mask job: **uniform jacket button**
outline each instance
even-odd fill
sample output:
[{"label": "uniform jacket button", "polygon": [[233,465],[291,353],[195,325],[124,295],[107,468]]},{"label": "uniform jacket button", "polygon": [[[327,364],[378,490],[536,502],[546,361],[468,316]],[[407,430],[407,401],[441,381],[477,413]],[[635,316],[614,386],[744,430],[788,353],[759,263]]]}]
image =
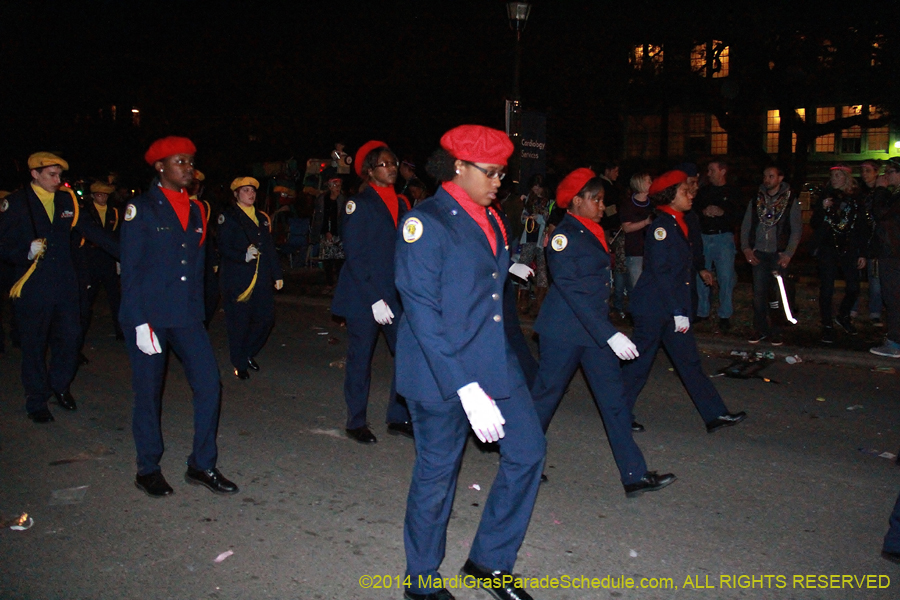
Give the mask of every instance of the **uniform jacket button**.
[{"label": "uniform jacket button", "polygon": [[181,276],[181,281],[186,281],[187,279],[187,277],[185,276]]},{"label": "uniform jacket button", "polygon": [[496,280],[498,278],[498,274],[497,272],[493,272],[492,274],[492,278]]},{"label": "uniform jacket button", "polygon": [[187,261],[186,260],[182,260],[181,263],[181,264],[186,265],[187,263]]},{"label": "uniform jacket button", "polygon": [[498,293],[494,293],[493,295],[492,293],[492,299],[496,301],[499,300],[500,297]]},{"label": "uniform jacket button", "polygon": [[493,320],[496,322],[500,322],[502,318],[499,314],[498,315],[494,315]]}]

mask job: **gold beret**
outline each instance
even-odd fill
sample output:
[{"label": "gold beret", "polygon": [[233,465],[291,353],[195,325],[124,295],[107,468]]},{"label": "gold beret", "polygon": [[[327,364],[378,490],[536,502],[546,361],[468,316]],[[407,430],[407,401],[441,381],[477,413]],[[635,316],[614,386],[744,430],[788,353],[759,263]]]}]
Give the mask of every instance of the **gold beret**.
[{"label": "gold beret", "polygon": [[68,170],[69,166],[67,162],[61,158],[49,152],[36,152],[28,157],[27,163],[29,169],[36,169],[56,165],[60,166],[64,170]]},{"label": "gold beret", "polygon": [[205,180],[205,174],[198,169],[194,168],[194,179],[201,181],[201,182]]},{"label": "gold beret", "polygon": [[110,194],[115,191],[115,187],[111,185],[98,181],[93,183],[90,187],[90,193],[99,193]]},{"label": "gold beret", "polygon": [[0,200],[1,200],[7,197],[11,194],[11,192],[3,190],[0,190]]},{"label": "gold beret", "polygon": [[234,191],[241,187],[246,186],[251,186],[258,190],[259,186],[259,182],[255,178],[249,177],[241,177],[235,179],[231,184],[230,189]]}]

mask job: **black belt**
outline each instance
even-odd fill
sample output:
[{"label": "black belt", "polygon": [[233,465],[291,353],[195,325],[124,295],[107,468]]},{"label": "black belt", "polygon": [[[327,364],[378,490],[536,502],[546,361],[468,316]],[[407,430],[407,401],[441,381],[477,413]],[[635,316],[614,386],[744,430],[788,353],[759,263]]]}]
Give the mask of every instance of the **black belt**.
[{"label": "black belt", "polygon": [[729,230],[718,230],[714,231],[703,231],[702,234],[705,235],[715,235],[719,234],[728,233],[733,235],[733,231]]}]

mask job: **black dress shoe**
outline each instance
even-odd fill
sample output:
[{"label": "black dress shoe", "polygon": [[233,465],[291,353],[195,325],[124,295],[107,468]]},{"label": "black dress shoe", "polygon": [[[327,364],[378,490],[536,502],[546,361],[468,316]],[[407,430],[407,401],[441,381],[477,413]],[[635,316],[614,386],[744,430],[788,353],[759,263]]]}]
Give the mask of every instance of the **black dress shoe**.
[{"label": "black dress shoe", "polygon": [[667,486],[676,480],[676,476],[671,473],[660,475],[655,471],[648,471],[638,482],[624,485],[624,489],[627,497],[631,498],[636,497],[647,491],[657,491]]},{"label": "black dress shoe", "polygon": [[387,424],[387,430],[389,434],[397,436],[401,435],[414,440],[414,434],[413,427],[411,422],[397,422]]},{"label": "black dress shoe", "polygon": [[28,418],[32,420],[33,422],[42,424],[51,422],[55,421],[55,420],[51,412],[47,408],[43,408],[33,412],[28,413]]},{"label": "black dress shoe", "polygon": [[260,367],[258,363],[251,357],[249,357],[247,361],[248,363],[249,368],[255,371],[260,371]]},{"label": "black dress shoe", "polygon": [[77,410],[77,406],[74,398],[69,391],[66,391],[61,393],[55,393],[56,398],[58,404],[62,407],[67,410],[73,411]]},{"label": "black dress shoe", "polygon": [[900,564],[900,552],[893,552],[885,550],[882,550],[881,554],[882,558],[891,562]]},{"label": "black dress shoe", "polygon": [[545,473],[542,473],[540,477],[540,483],[548,483],[549,481],[549,479]]},{"label": "black dress shoe", "polygon": [[185,481],[190,484],[199,485],[203,485],[215,493],[222,494],[234,494],[239,491],[238,486],[224,477],[216,468],[205,470],[201,470],[188,466],[185,476]]},{"label": "black dress shoe", "polygon": [[[464,578],[469,577],[474,577],[476,581],[472,582],[467,579],[463,579],[469,584],[473,583],[498,600],[534,600],[523,588],[514,586],[510,578],[510,573],[500,570],[490,571],[475,564],[471,559],[467,559],[459,574]],[[504,576],[509,583],[504,585]]]},{"label": "black dress shoe", "polygon": [[142,491],[146,493],[149,497],[159,498],[171,495],[174,491],[162,475],[161,470],[147,475],[136,475],[135,482],[135,486]]},{"label": "black dress shoe", "polygon": [[234,375],[240,380],[246,380],[250,378],[248,371],[245,369],[241,370],[236,368],[234,370]]},{"label": "black dress shoe", "polygon": [[743,421],[746,417],[746,412],[742,411],[737,413],[727,413],[707,423],[706,426],[708,433],[712,433],[720,429],[733,426]]},{"label": "black dress shoe", "polygon": [[640,423],[636,421],[633,421],[631,425],[631,430],[634,432],[643,432],[645,431],[645,427]]},{"label": "black dress shoe", "polygon": [[408,590],[404,591],[404,598],[407,600],[455,600],[454,596],[445,588],[441,588],[440,590],[426,594],[415,593]]},{"label": "black dress shoe", "polygon": [[367,426],[350,429],[346,429],[346,434],[352,439],[363,444],[369,444],[376,443],[377,439]]}]

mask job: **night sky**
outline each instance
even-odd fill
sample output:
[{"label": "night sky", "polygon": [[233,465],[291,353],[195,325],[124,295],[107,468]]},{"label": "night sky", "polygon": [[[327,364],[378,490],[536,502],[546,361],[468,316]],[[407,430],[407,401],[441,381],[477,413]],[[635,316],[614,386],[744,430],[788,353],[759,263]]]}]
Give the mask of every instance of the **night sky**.
[{"label": "night sky", "polygon": [[[252,163],[327,156],[335,141],[343,140],[351,153],[368,138],[385,139],[401,157],[409,156],[422,165],[444,131],[467,121],[503,128],[504,101],[512,89],[515,41],[502,0],[323,2],[273,0],[266,2],[149,2],[142,0],[51,0],[39,3],[5,3],[0,52],[5,92],[0,96],[0,188],[22,181],[21,163],[33,150],[59,150],[79,176],[98,177],[114,170],[136,179],[148,176],[140,156],[152,140],[169,134],[187,135],[198,144],[198,167],[217,178],[228,179],[245,172]],[[523,37],[521,83],[523,107],[547,113],[550,162],[569,169],[620,155],[628,78],[627,47],[650,39],[732,37],[761,52],[785,52],[771,40],[797,29],[846,28],[852,19],[868,24],[897,12],[883,5],[871,14],[850,9],[837,17],[821,4],[781,0],[751,6],[696,0],[681,3],[537,0]],[[141,127],[127,126],[132,105],[141,110]],[[118,106],[118,121],[109,120],[109,106]],[[756,82],[741,88],[745,98]],[[805,82],[801,89],[817,89]]]}]

